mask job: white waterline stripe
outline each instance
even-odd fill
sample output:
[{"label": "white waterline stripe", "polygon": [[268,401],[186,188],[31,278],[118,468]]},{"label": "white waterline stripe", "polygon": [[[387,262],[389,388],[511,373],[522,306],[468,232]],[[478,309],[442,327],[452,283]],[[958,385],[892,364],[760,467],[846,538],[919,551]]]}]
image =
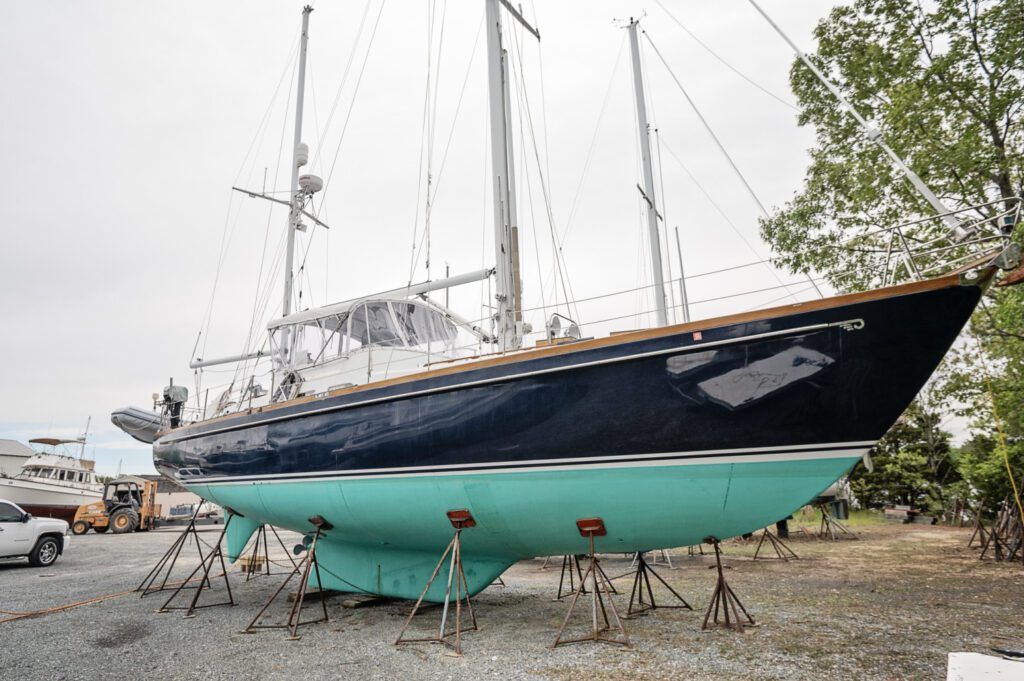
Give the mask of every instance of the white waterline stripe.
[{"label": "white waterline stripe", "polygon": [[184,434],[166,439],[161,438],[158,442],[169,443],[198,438],[225,432],[264,425],[290,419],[317,415],[351,408],[468,388],[477,386],[576,369],[669,354],[699,351],[704,349],[780,336],[838,327],[848,326],[858,323],[863,327],[863,320],[858,319],[839,322],[823,323],[740,337],[636,354],[572,364],[468,382],[361,401],[275,417],[209,430],[194,434]]},{"label": "white waterline stripe", "polygon": [[[200,478],[177,482],[187,486],[198,486],[232,484],[307,482],[323,482],[350,479],[372,479],[401,477],[457,475],[496,474],[517,472],[586,470],[596,468],[621,468],[734,463],[749,463],[832,458],[862,458],[874,442],[850,443],[861,448],[809,450],[796,448],[765,448],[786,451],[771,453],[754,453],[725,456],[713,456],[731,450],[712,450],[712,456],[661,454],[639,455],[623,462],[629,455],[589,459],[592,463],[585,463],[577,459],[560,460],[572,463],[559,465],[556,460],[548,460],[546,465],[527,466],[523,463],[506,465],[502,462],[479,464],[476,470],[465,470],[469,465],[458,465],[426,467],[419,468],[371,469],[332,474],[328,472],[318,475],[308,473],[204,479]],[[754,450],[739,450],[747,453]],[[399,471],[392,474],[386,471]]]}]

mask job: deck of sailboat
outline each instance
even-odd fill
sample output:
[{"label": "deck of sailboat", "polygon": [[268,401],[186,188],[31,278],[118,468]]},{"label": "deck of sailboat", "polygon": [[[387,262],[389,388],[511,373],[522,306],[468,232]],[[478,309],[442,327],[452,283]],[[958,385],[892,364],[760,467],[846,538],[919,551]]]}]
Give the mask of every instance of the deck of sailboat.
[{"label": "deck of sailboat", "polygon": [[[361,392],[503,365],[627,344],[681,334],[699,332],[721,327],[783,317],[864,302],[949,288],[963,284],[962,274],[950,274],[940,277],[865,291],[734,314],[708,318],[684,323],[616,333],[603,337],[541,345],[450,360],[439,367],[337,389],[314,395],[303,396],[182,425],[179,431],[194,426],[222,423],[244,416],[268,412]],[[173,431],[164,431],[160,436],[168,435]]]}]

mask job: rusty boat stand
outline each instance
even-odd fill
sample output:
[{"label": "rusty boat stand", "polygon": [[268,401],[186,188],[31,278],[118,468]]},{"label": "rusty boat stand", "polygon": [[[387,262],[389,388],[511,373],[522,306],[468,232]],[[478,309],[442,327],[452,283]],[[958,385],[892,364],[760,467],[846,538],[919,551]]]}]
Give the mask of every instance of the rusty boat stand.
[{"label": "rusty boat stand", "polygon": [[818,533],[818,539],[824,539],[827,534],[833,541],[845,538],[857,540],[859,538],[856,533],[851,530],[845,525],[833,516],[833,514],[829,511],[827,503],[821,503],[818,507],[822,515],[821,521]]},{"label": "rusty boat stand", "polygon": [[[267,531],[268,525],[260,524],[254,535],[254,540],[251,550],[239,560],[247,560],[244,565],[245,578],[246,582],[260,576],[270,576],[276,574],[287,574],[289,573],[271,572],[270,552]],[[292,568],[291,572],[295,572],[299,568],[274,526],[269,526],[271,530],[291,564]]]},{"label": "rusty boat stand", "polygon": [[[562,557],[562,564],[558,590],[555,601],[559,601],[574,594],[578,588],[582,595],[586,595],[587,591],[580,562],[580,555],[567,554]],[[602,587],[609,593],[618,594],[612,581],[623,576],[623,575],[610,579],[598,563],[597,569],[600,573]],[[566,574],[568,577],[568,590],[565,589]],[[579,585],[575,584],[578,579]]]},{"label": "rusty boat stand", "polygon": [[[721,558],[721,552],[718,539],[714,537],[709,537],[704,541],[713,545],[716,560],[717,580],[716,585],[702,624],[702,630],[707,630],[714,627],[723,627],[742,632],[745,626],[754,626],[755,622],[728,584],[725,578]],[[723,619],[719,620],[721,612]]]},{"label": "rusty boat stand", "polygon": [[[143,598],[148,595],[166,590],[177,588],[178,584],[174,582],[167,584],[182,550],[193,540],[201,563],[205,561],[205,557],[195,524],[201,505],[197,504],[194,512],[188,524],[165,554],[161,557],[135,590]],[[197,588],[190,585],[185,588]]]},{"label": "rusty boat stand", "polygon": [[[419,597],[409,614],[393,645],[421,642],[430,642],[443,644],[451,649],[455,655],[461,656],[461,634],[466,631],[476,631],[478,628],[463,568],[461,546],[461,533],[463,529],[474,527],[476,523],[470,511],[463,509],[447,511],[446,515],[454,529],[454,535],[444,551]],[[406,631],[422,605],[425,597],[442,568],[447,558],[450,562],[440,624],[435,636],[415,638],[405,638]],[[454,582],[455,624],[454,630],[447,631],[448,619],[453,592]],[[462,605],[464,599],[472,625],[464,628],[462,621]],[[450,639],[454,637],[454,644]]]},{"label": "rusty boat stand", "polygon": [[[227,568],[222,549],[227,530],[233,518],[242,516],[229,508],[225,507],[227,517],[216,543],[203,559],[184,580],[177,587],[157,612],[164,613],[173,610],[186,610],[184,617],[189,618],[195,617],[196,609],[226,605],[235,606]],[[212,588],[213,582],[218,577],[223,577],[227,593],[227,601],[199,604],[200,598],[204,590]],[[201,570],[202,574],[187,607],[171,605],[181,592],[190,586]],[[211,577],[211,570],[218,561],[221,567],[221,574]],[[191,532],[196,533],[194,522],[190,524]]]},{"label": "rusty boat stand", "polygon": [[[788,562],[789,559],[798,560],[799,556],[778,536],[769,529],[769,527],[765,527],[759,540],[753,556],[753,560],[762,559],[780,559]],[[770,555],[760,556],[760,552],[766,541],[771,548],[776,554],[774,558]]]},{"label": "rusty boat stand", "polygon": [[[693,610],[692,606],[656,572],[652,565],[646,561],[645,552],[639,551],[636,555],[634,560],[636,568],[626,619],[630,619],[659,608],[684,609]],[[652,574],[672,595],[679,602],[669,605],[660,605],[656,603],[651,581]],[[645,590],[647,595],[645,601]]]},{"label": "rusty boat stand", "polygon": [[[295,547],[295,554],[306,552],[299,564],[293,562],[294,568],[266,603],[242,632],[250,635],[260,629],[287,629],[289,633],[288,640],[298,641],[302,637],[297,634],[298,627],[303,625],[327,622],[329,618],[324,594],[319,594],[322,613],[317,619],[301,621],[303,604],[306,598],[310,576],[315,573],[318,588],[322,589],[321,573],[316,553],[317,543],[323,532],[334,528],[320,515],[309,518],[309,522],[314,526],[315,530],[311,537],[304,537],[303,543]],[[296,592],[289,608],[287,619],[281,624],[260,624],[259,621],[296,575],[300,576]]]},{"label": "rusty boat stand", "polygon": [[[562,624],[551,647],[556,648],[561,645],[585,642],[601,642],[631,648],[631,644],[623,623],[615,607],[613,599],[609,596],[606,610],[604,594],[613,591],[610,581],[600,568],[595,549],[595,536],[605,536],[607,531],[601,518],[578,519],[576,523],[579,533],[588,540],[589,554],[589,564],[581,577],[581,588],[576,590]],[[581,594],[583,593],[582,586],[590,579],[591,613],[591,629],[589,635],[573,638],[562,638]],[[608,610],[611,611],[614,627],[608,616]],[[611,635],[612,631],[617,631],[618,635]]]}]

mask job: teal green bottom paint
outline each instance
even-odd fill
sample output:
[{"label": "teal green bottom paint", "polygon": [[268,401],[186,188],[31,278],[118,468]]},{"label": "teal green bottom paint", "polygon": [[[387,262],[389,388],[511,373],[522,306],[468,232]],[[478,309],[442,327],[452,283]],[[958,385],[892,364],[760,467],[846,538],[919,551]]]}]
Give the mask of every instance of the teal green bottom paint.
[{"label": "teal green bottom paint", "polygon": [[[400,598],[417,598],[454,532],[445,514],[451,509],[469,508],[478,524],[462,532],[463,559],[470,593],[478,593],[517,560],[538,556],[586,552],[587,543],[574,526],[577,518],[602,517],[609,533],[595,541],[599,552],[625,552],[696,544],[709,536],[725,538],[753,531],[785,517],[821,492],[860,459],[856,457],[808,460],[494,473],[216,485],[191,485],[193,491],[254,520],[306,533],[313,529],[307,518],[320,514],[334,526],[320,541],[318,551],[323,587],[345,591],[362,591]],[[446,565],[426,598],[433,601],[443,600],[448,571]],[[236,555],[241,546],[228,546],[230,555]]]}]

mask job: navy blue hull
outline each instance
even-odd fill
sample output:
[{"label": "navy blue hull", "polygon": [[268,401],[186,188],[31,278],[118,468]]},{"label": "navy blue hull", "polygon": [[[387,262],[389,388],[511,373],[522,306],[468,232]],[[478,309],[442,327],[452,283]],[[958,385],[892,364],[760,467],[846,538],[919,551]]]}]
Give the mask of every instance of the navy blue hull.
[{"label": "navy blue hull", "polygon": [[313,477],[541,466],[555,461],[628,458],[646,454],[667,459],[707,451],[760,449],[766,453],[802,445],[872,442],[881,437],[924,385],[970,316],[980,296],[979,287],[955,285],[700,330],[699,338],[692,330],[424,378],[180,428],[164,435],[154,445],[155,464],[167,475],[186,468],[206,481]]}]

